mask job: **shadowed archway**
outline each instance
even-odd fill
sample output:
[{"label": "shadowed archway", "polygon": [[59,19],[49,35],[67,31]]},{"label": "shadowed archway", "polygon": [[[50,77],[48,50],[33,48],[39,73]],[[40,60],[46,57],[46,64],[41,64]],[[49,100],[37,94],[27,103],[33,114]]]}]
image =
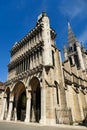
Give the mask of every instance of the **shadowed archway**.
[{"label": "shadowed archway", "polygon": [[6,100],[7,98],[7,112],[9,108],[9,103],[10,91],[9,87],[7,87],[5,91],[5,92],[7,96]]},{"label": "shadowed archway", "polygon": [[13,108],[13,118],[17,118],[15,119],[23,121],[25,120],[26,110],[26,91],[25,86],[22,82],[18,82],[15,86],[13,90],[14,97]]},{"label": "shadowed archway", "polygon": [[38,79],[39,78],[33,77],[30,81],[31,91],[32,89],[31,94],[31,111],[30,120],[33,122],[39,122],[39,121],[41,117],[41,92],[40,83]]}]

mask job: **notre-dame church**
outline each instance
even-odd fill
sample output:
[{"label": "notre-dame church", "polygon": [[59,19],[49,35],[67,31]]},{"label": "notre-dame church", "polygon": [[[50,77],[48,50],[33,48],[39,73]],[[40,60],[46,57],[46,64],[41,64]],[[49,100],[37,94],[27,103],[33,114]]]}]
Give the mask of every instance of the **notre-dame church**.
[{"label": "notre-dame church", "polygon": [[28,123],[35,122],[43,124],[67,124],[78,123],[84,120],[87,116],[87,53],[86,49],[82,46],[76,37],[69,22],[68,23],[68,37],[67,46],[68,47],[64,46],[64,63],[61,59],[61,54],[60,50],[56,46],[56,32],[50,26],[50,22],[49,18],[44,11],[39,17],[34,28],[25,36],[19,41],[15,43],[11,49],[10,54],[11,55],[9,64],[8,65],[8,78],[4,85],[4,89],[2,92],[0,88],[0,120],[15,121],[23,121]]}]

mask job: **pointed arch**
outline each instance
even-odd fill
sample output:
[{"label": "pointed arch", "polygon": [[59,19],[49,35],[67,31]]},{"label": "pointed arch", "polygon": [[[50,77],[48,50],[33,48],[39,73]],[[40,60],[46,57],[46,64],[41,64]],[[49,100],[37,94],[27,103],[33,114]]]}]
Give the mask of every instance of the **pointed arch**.
[{"label": "pointed arch", "polygon": [[12,94],[13,95],[14,95],[13,109],[13,119],[16,111],[16,114],[17,118],[16,116],[17,120],[25,121],[23,120],[25,120],[26,110],[26,90],[25,86],[23,82],[20,81],[16,83],[13,89]]},{"label": "pointed arch", "polygon": [[35,122],[39,122],[39,121],[41,117],[41,93],[40,82],[38,78],[36,77],[32,77],[32,78],[29,83],[29,85],[31,88],[31,113],[30,118],[32,119],[29,119],[33,122],[34,121]]}]

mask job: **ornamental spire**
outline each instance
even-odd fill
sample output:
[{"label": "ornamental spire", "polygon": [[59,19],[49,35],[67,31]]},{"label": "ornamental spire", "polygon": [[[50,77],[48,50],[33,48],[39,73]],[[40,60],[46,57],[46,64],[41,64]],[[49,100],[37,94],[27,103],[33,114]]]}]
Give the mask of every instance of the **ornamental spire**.
[{"label": "ornamental spire", "polygon": [[69,21],[68,22],[68,45],[71,46],[72,44],[76,44],[77,40],[78,41],[74,33],[73,32],[72,28]]}]

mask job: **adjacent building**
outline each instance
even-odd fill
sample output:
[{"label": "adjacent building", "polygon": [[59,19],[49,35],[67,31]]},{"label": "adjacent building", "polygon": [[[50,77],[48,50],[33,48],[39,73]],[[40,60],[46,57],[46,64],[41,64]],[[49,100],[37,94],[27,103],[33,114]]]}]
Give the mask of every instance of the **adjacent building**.
[{"label": "adjacent building", "polygon": [[0,115],[2,112],[2,107],[4,95],[4,92],[6,88],[3,82],[0,81]]},{"label": "adjacent building", "polygon": [[75,36],[72,30],[70,23],[68,23],[68,45],[66,48],[64,45],[64,55],[65,59],[62,63],[60,50],[56,48],[56,32],[51,27],[49,18],[45,12],[43,12],[38,18],[36,25],[21,41],[15,43],[10,52],[11,55],[10,62],[8,65],[8,78],[5,84],[6,88],[4,92],[2,110],[0,119],[3,120],[12,120],[16,121],[18,120],[28,122],[36,122],[44,124],[49,124],[64,123],[68,124],[81,121],[86,118],[87,112],[87,57],[87,52],[84,47],[80,44],[78,40]]}]

